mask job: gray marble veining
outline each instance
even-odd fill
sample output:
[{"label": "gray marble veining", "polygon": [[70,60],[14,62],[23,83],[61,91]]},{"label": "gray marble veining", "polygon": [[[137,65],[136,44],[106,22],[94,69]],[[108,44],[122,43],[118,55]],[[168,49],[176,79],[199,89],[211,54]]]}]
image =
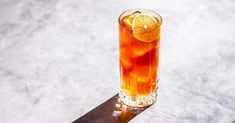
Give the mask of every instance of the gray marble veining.
[{"label": "gray marble veining", "polygon": [[183,0],[175,1],[165,0],[131,1],[117,0],[109,1],[101,0],[99,1],[91,0],[0,0],[0,118],[2,123],[64,123],[73,121],[117,93],[119,88],[118,51],[118,28],[117,17],[125,10],[135,8],[146,8],[154,10],[161,14],[163,18],[161,38],[160,76],[158,101],[151,107],[130,122],[135,123],[177,122],[230,123],[235,122],[235,31],[235,1],[231,0],[205,0],[189,1]]}]

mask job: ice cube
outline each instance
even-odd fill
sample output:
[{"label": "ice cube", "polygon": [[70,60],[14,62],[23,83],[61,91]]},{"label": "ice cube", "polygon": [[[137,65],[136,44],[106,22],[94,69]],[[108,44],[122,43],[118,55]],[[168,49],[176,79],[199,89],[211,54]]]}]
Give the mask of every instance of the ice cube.
[{"label": "ice cube", "polygon": [[132,40],[131,45],[132,51],[135,56],[141,56],[154,49],[155,48],[157,48],[159,44],[159,41],[148,42],[147,44],[147,42],[143,42],[136,40]]},{"label": "ice cube", "polygon": [[140,14],[140,11],[136,11],[132,13],[133,14],[128,15],[123,18],[123,21],[125,25],[128,29],[132,29],[132,23],[135,17],[139,14]]},{"label": "ice cube", "polygon": [[121,47],[120,50],[120,59],[121,65],[123,68],[124,69],[129,69],[133,66],[132,59],[130,56],[131,56],[130,51],[126,48],[128,47]]},{"label": "ice cube", "polygon": [[134,90],[135,90],[136,93],[141,94],[148,94],[152,88],[154,88],[156,84],[156,78],[157,78],[156,74],[156,70],[153,69],[149,66],[135,66],[130,73],[130,78],[133,78],[131,79],[136,81],[131,82]]}]

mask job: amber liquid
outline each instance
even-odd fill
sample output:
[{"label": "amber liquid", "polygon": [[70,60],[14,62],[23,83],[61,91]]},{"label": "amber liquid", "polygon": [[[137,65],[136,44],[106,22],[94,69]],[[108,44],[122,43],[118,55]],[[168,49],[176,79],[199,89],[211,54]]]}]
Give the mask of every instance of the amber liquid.
[{"label": "amber liquid", "polygon": [[[123,21],[124,20],[121,20],[119,26],[119,43],[120,51],[119,49],[120,59],[120,69],[121,85],[121,89],[127,93],[129,95],[133,97],[141,97],[149,95],[151,93],[157,89],[158,75],[158,70],[159,48],[159,38],[156,38],[156,40],[144,42],[139,40],[133,36],[133,31],[127,27],[125,25]],[[160,28],[156,28],[156,29],[151,31],[158,31],[157,36],[160,37]],[[143,36],[144,34],[146,32],[143,32]]]}]

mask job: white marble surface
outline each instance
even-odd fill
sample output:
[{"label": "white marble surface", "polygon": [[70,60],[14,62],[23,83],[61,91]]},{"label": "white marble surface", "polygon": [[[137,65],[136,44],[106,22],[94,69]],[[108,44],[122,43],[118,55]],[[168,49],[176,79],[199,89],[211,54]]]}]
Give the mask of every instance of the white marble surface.
[{"label": "white marble surface", "polygon": [[0,0],[0,123],[64,123],[71,122],[103,102],[118,92],[119,85],[118,64],[118,28],[117,18],[125,9],[140,8],[146,8],[154,10],[161,14],[163,18],[161,45],[160,76],[158,102],[130,122],[134,123],[154,123],[159,122],[164,123],[175,122],[182,123],[186,122],[207,123],[230,123],[235,122],[235,9],[235,0],[180,0],[174,1],[166,0],[132,1],[116,0],[109,1],[101,0],[99,1],[93,0]]}]

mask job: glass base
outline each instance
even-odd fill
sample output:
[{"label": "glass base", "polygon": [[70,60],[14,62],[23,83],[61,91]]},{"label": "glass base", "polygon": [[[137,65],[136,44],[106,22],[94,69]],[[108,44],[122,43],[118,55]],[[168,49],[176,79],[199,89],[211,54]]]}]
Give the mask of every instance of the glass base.
[{"label": "glass base", "polygon": [[151,93],[147,96],[143,97],[133,97],[129,95],[128,94],[128,93],[122,90],[120,90],[119,95],[120,101],[125,104],[132,107],[145,107],[151,105],[156,102],[157,98],[157,91],[155,91]]}]

